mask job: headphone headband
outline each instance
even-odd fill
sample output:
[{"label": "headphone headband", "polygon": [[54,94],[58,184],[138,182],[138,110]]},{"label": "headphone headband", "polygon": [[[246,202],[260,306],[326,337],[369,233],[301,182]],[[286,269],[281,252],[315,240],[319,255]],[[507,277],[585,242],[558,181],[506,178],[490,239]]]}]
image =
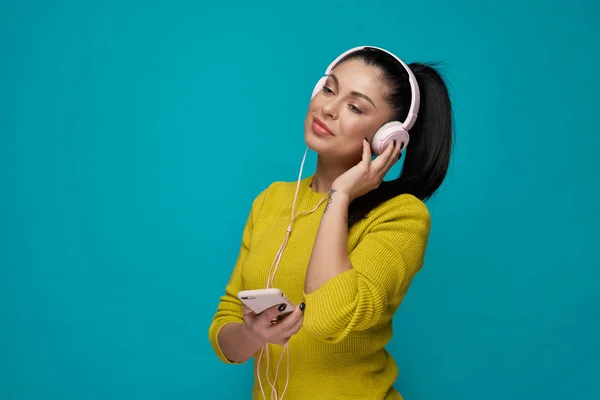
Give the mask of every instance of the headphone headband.
[{"label": "headphone headband", "polygon": [[409,78],[409,82],[411,89],[411,103],[406,120],[402,124],[405,130],[409,130],[415,123],[419,109],[420,103],[420,90],[415,76],[406,63],[392,53],[382,48],[371,46],[359,46],[346,51],[336,58],[329,66],[326,71],[325,75],[330,75],[333,69],[340,60],[352,53],[365,49],[374,49],[382,51],[391,56],[401,64],[408,74]]}]

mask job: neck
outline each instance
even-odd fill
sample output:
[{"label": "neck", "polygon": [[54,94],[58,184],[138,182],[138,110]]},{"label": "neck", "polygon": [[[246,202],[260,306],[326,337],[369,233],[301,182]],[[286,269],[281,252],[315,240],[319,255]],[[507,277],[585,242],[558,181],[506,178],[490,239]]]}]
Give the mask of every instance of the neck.
[{"label": "neck", "polygon": [[348,168],[335,163],[328,162],[318,155],[316,170],[312,180],[311,186],[312,190],[318,193],[326,193],[330,191],[333,183],[337,178],[348,170]]}]

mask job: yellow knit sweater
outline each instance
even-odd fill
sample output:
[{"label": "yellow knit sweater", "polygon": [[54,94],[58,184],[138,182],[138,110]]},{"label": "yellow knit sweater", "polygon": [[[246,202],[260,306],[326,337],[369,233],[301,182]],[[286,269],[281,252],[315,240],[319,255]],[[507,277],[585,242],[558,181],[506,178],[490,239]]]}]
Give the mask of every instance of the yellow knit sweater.
[{"label": "yellow knit sweater", "polygon": [[[414,196],[405,194],[392,199],[375,208],[366,218],[353,226],[348,235],[348,251],[352,269],[339,274],[307,296],[303,290],[306,271],[325,202],[314,213],[297,217],[275,279],[273,286],[282,290],[295,305],[306,302],[302,329],[289,340],[289,380],[285,395],[285,400],[358,400],[403,399],[393,386],[398,374],[397,366],[384,347],[392,337],[392,317],[402,300],[412,279],[422,266],[430,229],[430,218],[426,205]],[[240,290],[265,288],[269,271],[289,225],[296,182],[275,182],[255,198],[244,230],[240,253],[209,330],[209,339],[217,356],[225,363],[231,363],[224,355],[218,343],[218,335],[221,328],[228,323],[242,323],[242,305],[236,296]],[[312,210],[325,194],[314,192],[310,187],[311,177],[302,179],[295,212]],[[272,381],[283,346],[269,344],[269,374]],[[277,386],[280,396],[286,383],[286,362],[285,354],[278,373]],[[270,399],[270,390],[265,373],[266,361],[264,353],[261,365],[261,378],[266,397]],[[255,373],[252,399],[263,399]],[[254,372],[258,360],[254,357]]]}]

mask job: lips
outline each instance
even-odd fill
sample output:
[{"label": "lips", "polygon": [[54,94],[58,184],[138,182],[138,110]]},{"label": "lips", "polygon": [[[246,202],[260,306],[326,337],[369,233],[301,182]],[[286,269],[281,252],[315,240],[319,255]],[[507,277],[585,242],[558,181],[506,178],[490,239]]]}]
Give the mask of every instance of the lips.
[{"label": "lips", "polygon": [[314,120],[313,125],[313,129],[317,134],[322,135],[333,135],[332,131],[329,128],[324,122],[319,119],[319,118],[315,117]]}]

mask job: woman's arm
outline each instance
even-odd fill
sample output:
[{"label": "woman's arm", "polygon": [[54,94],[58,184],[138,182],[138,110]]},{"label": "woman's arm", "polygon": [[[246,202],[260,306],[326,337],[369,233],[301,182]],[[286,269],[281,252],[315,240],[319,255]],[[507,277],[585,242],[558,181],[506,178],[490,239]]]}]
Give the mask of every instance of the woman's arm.
[{"label": "woman's arm", "polygon": [[[267,309],[260,314],[256,314],[249,307],[244,307],[244,323],[240,324],[236,323],[229,323],[222,328],[219,334],[219,343],[224,354],[230,362],[242,363],[248,360],[260,349],[268,343],[283,345],[288,342],[291,336],[295,335],[302,326],[303,318],[304,304],[301,304],[283,319],[279,318],[286,312],[277,305]],[[273,324],[274,319],[277,323]]]},{"label": "woman's arm", "polygon": [[323,214],[307,269],[304,288],[306,305],[304,328],[312,335],[325,341],[334,342],[342,340],[354,331],[365,330],[392,316],[414,274],[421,267],[428,239],[430,222],[428,210],[420,200],[410,195],[403,195],[389,200],[371,211],[369,228],[349,255],[347,215],[350,202],[376,188],[399,157],[399,146],[389,146],[383,154],[372,161],[369,145],[365,140],[363,147],[363,160],[334,181],[326,207]]},{"label": "woman's arm", "polygon": [[331,189],[329,196],[321,221],[309,263],[305,280],[305,284],[304,288],[305,294],[311,294],[326,282],[341,273],[350,270],[352,267],[347,251],[348,225],[348,209],[350,201],[349,196],[343,193],[337,193],[335,189]]},{"label": "woman's arm", "polygon": [[[347,243],[342,251],[341,239],[332,234],[336,226],[334,222],[339,219],[342,211],[337,209],[334,197],[323,217],[323,229],[319,230],[307,272],[305,296],[306,305],[304,327],[308,333],[317,338],[329,342],[341,341],[353,332],[366,330],[392,317],[393,313],[401,301],[413,277],[422,266],[430,230],[430,218],[426,205],[412,195],[402,195],[386,202],[372,211],[370,215],[371,223],[354,249],[347,255]],[[338,206],[341,210],[342,200]]]},{"label": "woman's arm", "polygon": [[266,344],[250,334],[243,323],[237,323],[231,322],[222,327],[218,335],[218,341],[223,353],[229,362],[234,363],[243,363],[253,357],[256,352],[262,348]]},{"label": "woman's arm", "polygon": [[244,229],[240,251],[235,265],[224,293],[221,298],[209,329],[209,339],[214,351],[221,361],[229,364],[245,362],[251,358],[267,343],[283,344],[301,328],[303,319],[304,304],[300,304],[292,313],[276,324],[270,322],[278,319],[286,310],[279,310],[279,305],[270,308],[257,315],[242,304],[237,295],[242,289],[242,268],[252,245],[252,237],[263,201],[268,201],[268,191],[272,185],[255,199]]},{"label": "woman's arm", "polygon": [[255,222],[258,217],[262,204],[268,192],[268,188],[257,196],[254,200],[243,231],[239,254],[228,282],[225,288],[225,292],[221,297],[215,314],[209,328],[208,336],[214,351],[221,361],[228,363],[233,363],[245,359],[247,354],[259,344],[249,342],[247,347],[241,342],[244,337],[240,326],[244,323],[243,305],[236,295],[242,290],[242,279],[241,275],[242,267],[250,250]]}]

